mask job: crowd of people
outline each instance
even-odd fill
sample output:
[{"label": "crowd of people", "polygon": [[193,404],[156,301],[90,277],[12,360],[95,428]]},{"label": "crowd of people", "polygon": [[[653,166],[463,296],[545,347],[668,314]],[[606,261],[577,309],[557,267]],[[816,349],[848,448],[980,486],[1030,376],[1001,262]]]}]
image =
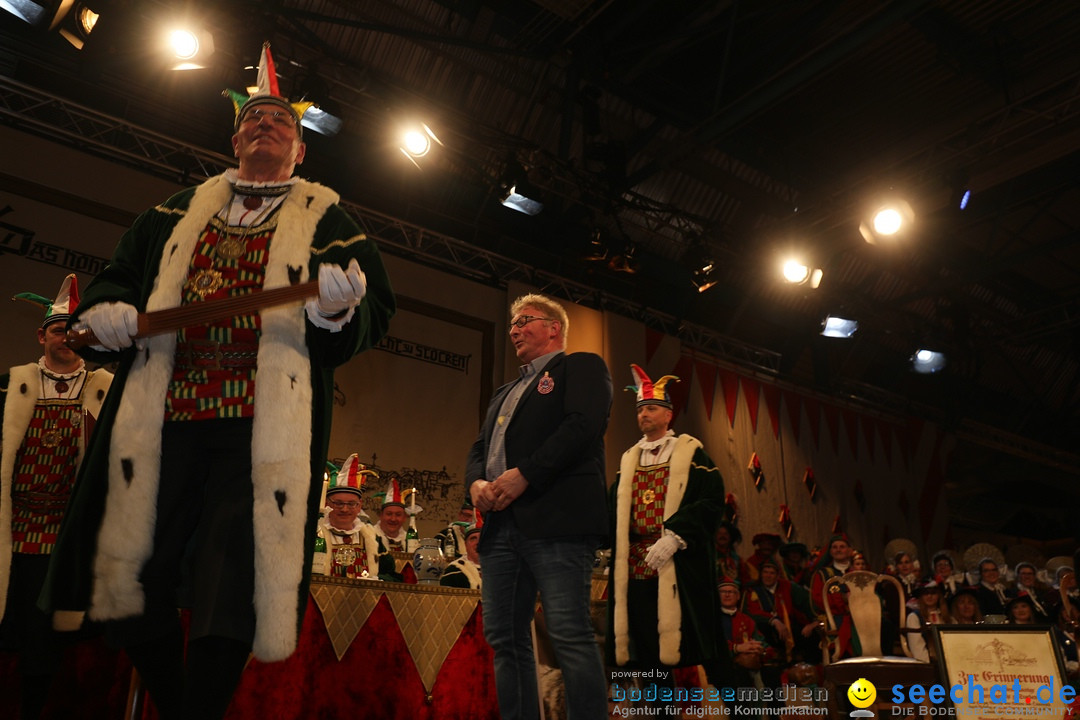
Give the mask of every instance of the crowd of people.
[{"label": "crowd of people", "polygon": [[[929,662],[935,653],[928,626],[939,624],[1038,624],[1051,626],[1072,680],[1078,678],[1077,632],[1080,627],[1080,599],[1075,570],[1080,550],[1072,557],[1059,556],[1042,563],[1020,561],[1009,567],[1000,551],[988,544],[976,545],[963,555],[948,549],[932,554],[928,568],[922,565],[919,551],[910,540],[889,542],[884,567],[872,567],[847,536],[838,533],[813,550],[800,542],[783,542],[779,535],[759,532],[750,540],[754,551],[740,555],[741,532],[737,526],[724,521],[716,533],[717,566],[721,598],[734,587],[740,591],[739,610],[754,620],[760,646],[760,680],[777,682],[785,668],[796,663],[820,664],[825,660],[862,655],[860,638],[847,612],[844,592],[826,592],[828,579],[862,570],[892,576],[899,591],[890,591],[884,583],[876,585],[883,615],[881,645],[886,654],[906,655]],[[734,650],[741,638],[728,638]],[[985,555],[974,560],[971,551]]]}]

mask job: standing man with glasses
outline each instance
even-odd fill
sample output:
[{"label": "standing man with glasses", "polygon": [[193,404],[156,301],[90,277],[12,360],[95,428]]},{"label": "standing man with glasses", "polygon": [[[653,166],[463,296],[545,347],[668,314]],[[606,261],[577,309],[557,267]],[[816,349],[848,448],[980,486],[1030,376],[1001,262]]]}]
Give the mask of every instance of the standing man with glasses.
[{"label": "standing man with glasses", "polygon": [[[50,568],[47,601],[53,609],[88,609],[90,618],[107,622],[107,635],[128,652],[163,720],[222,718],[250,653],[263,662],[282,661],[294,652],[306,602],[333,407],[334,369],[383,338],[396,305],[379,254],[329,188],[292,176],[306,154],[298,109],[277,93],[268,48],[264,47],[258,94],[238,105],[232,144],[240,165],[143,213],[121,239],[110,262],[89,286],[70,325],[91,330],[96,337],[82,353],[90,360],[119,363],[116,379],[82,468]],[[138,313],[199,305],[205,316],[213,302],[317,279],[317,294],[308,300],[251,310],[136,340]],[[192,608],[186,649],[176,607]]]},{"label": "standing man with glasses", "polygon": [[606,493],[603,440],[612,401],[611,378],[602,357],[591,353],[564,354],[569,323],[563,306],[543,295],[531,294],[520,297],[511,305],[510,340],[522,365],[519,377],[495,391],[479,436],[468,453],[465,488],[477,510],[486,514],[478,549],[485,570],[482,591],[485,637],[494,650],[495,679],[501,717],[505,720],[533,719],[539,716],[537,681],[530,625],[538,596],[565,684],[568,720],[594,720],[607,714],[606,686],[602,662],[589,615],[593,556],[607,532]]}]

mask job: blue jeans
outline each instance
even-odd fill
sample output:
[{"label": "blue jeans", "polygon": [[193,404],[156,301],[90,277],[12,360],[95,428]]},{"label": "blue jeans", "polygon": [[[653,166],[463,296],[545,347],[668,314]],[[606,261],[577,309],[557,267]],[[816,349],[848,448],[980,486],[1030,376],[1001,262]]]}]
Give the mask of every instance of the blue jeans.
[{"label": "blue jeans", "polygon": [[539,717],[537,678],[530,625],[539,591],[546,623],[565,686],[568,720],[599,720],[607,716],[607,690],[602,661],[590,619],[590,589],[594,555],[600,539],[587,536],[534,539],[524,537],[510,518],[505,518],[481,547],[483,616],[485,638],[494,650],[494,666],[497,695],[502,720],[534,720]]}]

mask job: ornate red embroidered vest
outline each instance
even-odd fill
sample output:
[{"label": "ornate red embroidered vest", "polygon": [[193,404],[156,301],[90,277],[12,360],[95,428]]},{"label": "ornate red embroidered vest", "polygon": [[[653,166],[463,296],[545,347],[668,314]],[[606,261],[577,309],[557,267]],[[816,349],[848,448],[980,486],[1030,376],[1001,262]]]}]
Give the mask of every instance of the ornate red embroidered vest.
[{"label": "ornate red embroidered vest", "polygon": [[73,485],[82,439],[83,411],[81,393],[77,398],[39,400],[35,406],[29,427],[16,457],[12,488],[12,530],[13,552],[28,554],[49,554],[52,550]]},{"label": "ornate red embroidered vest", "polygon": [[649,548],[661,535],[663,531],[664,505],[669,473],[669,464],[638,467],[633,478],[633,490],[630,521],[629,574],[630,579],[639,580],[655,578],[658,574],[644,563],[644,558]]}]

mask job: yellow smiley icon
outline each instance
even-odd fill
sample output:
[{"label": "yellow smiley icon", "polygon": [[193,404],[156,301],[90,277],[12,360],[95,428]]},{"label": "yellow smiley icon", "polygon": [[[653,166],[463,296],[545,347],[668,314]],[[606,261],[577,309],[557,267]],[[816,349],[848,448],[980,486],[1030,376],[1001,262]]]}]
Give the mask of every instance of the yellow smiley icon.
[{"label": "yellow smiley icon", "polygon": [[852,705],[857,708],[863,709],[868,707],[874,703],[876,699],[876,688],[872,683],[864,678],[859,678],[856,682],[852,683],[848,689],[847,696]]}]

